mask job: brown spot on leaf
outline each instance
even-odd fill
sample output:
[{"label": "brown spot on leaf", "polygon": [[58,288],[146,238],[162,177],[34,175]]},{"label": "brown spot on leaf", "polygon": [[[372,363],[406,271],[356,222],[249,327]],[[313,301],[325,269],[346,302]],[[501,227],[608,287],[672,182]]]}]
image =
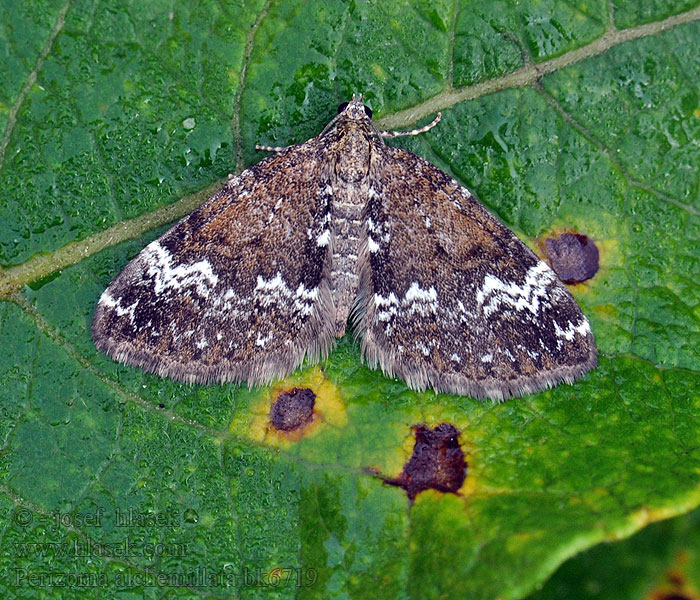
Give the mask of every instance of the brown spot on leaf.
[{"label": "brown spot on leaf", "polygon": [[430,488],[443,492],[457,493],[466,478],[467,465],[464,454],[458,441],[459,431],[455,426],[447,423],[443,423],[432,429],[426,425],[418,425],[413,427],[415,438],[415,443],[412,455],[398,478],[390,479],[384,479],[386,483],[404,488],[412,502],[419,493]]},{"label": "brown spot on leaf", "polygon": [[593,277],[599,269],[599,251],[594,241],[584,234],[564,232],[557,238],[547,238],[544,243],[548,262],[561,281],[567,284],[574,284],[583,282]]},{"label": "brown spot on leaf", "polygon": [[316,398],[316,394],[310,388],[292,388],[292,390],[281,392],[270,409],[270,422],[276,429],[287,432],[295,430],[303,426],[311,421],[313,417],[313,411]]},{"label": "brown spot on leaf", "polygon": [[666,579],[669,584],[677,587],[681,587],[685,585],[686,579],[685,574],[681,571],[677,569],[671,569],[666,572]]},{"label": "brown spot on leaf", "polygon": [[687,583],[685,574],[678,569],[669,569],[665,574],[666,581],[654,589],[646,596],[650,600],[699,600],[698,592]]}]

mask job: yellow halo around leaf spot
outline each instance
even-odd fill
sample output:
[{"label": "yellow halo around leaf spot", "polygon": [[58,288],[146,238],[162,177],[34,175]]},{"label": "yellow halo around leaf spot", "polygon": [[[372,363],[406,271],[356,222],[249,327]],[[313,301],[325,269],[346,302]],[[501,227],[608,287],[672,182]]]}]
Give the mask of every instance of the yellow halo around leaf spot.
[{"label": "yellow halo around leaf spot", "polygon": [[[255,441],[277,446],[286,446],[297,442],[305,438],[318,435],[326,426],[343,427],[348,423],[345,405],[336,386],[326,378],[318,365],[299,373],[294,373],[284,380],[264,390],[251,406],[250,414],[252,418],[244,429],[249,437]],[[316,395],[312,418],[309,422],[292,431],[277,430],[270,422],[270,409],[280,394],[293,388],[308,388]],[[235,429],[240,430],[241,423],[235,423]]]}]

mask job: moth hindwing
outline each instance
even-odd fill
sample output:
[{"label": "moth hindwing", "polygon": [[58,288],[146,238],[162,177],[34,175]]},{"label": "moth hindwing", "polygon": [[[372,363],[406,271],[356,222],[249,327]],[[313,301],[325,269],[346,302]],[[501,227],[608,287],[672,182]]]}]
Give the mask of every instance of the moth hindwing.
[{"label": "moth hindwing", "polygon": [[572,296],[551,270],[459,184],[432,164],[405,150],[386,146],[381,138],[398,134],[378,131],[361,99],[352,98],[319,136],[281,150],[229,180],[225,187],[145,249],[120,273],[99,299],[92,330],[96,346],[114,359],[186,382],[247,381],[251,386],[284,377],[306,360],[319,361],[330,352],[334,337],[344,336],[348,317],[362,340],[363,354],[371,367],[380,366],[386,374],[401,377],[410,387],[499,399],[531,392],[574,379],[596,365],[596,349],[588,323]]}]

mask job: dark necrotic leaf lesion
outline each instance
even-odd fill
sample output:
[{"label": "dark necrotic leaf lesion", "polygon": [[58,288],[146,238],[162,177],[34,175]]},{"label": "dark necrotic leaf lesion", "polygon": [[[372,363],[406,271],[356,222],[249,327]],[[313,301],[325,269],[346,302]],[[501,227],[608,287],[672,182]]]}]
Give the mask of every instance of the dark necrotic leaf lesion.
[{"label": "dark necrotic leaf lesion", "polygon": [[392,479],[384,479],[387,484],[399,486],[405,490],[411,501],[421,492],[428,489],[434,489],[441,492],[450,493],[457,493],[465,481],[467,470],[467,464],[464,453],[459,442],[460,431],[453,425],[448,423],[443,423],[433,428],[423,424],[412,427],[415,438],[415,443],[412,455],[404,467],[400,476]]},{"label": "dark necrotic leaf lesion", "polygon": [[270,410],[270,421],[273,427],[278,430],[288,432],[296,430],[302,427],[308,423],[313,419],[313,412],[316,398],[316,394],[310,388],[298,388],[294,387],[289,390],[281,392],[277,397]]},{"label": "dark necrotic leaf lesion", "polygon": [[591,279],[597,272],[599,268],[599,249],[593,240],[584,234],[564,232],[560,237],[553,237],[545,239],[545,246],[548,262],[561,281],[567,284],[576,284]]}]

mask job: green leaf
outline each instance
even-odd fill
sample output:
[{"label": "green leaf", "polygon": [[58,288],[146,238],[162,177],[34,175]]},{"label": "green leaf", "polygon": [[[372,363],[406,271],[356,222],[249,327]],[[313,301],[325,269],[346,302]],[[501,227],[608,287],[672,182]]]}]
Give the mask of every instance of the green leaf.
[{"label": "green leaf", "polygon": [[[0,344],[0,441],[1,592],[7,597],[92,597],[524,598],[572,554],[603,541],[624,538],[651,522],[687,512],[699,504],[700,335],[700,195],[699,2],[661,0],[568,2],[553,0],[379,3],[347,2],[203,2],[52,0],[20,2],[0,1]],[[593,324],[601,366],[576,383],[498,405],[462,397],[416,392],[361,365],[358,345],[346,337],[326,361],[268,389],[235,385],[185,386],[112,362],[93,348],[89,325],[99,294],[137,252],[211,192],[226,175],[262,158],[254,144],[292,144],[317,134],[353,92],[363,92],[381,127],[410,128],[443,112],[439,127],[401,143],[454,175],[536,250],[550,233],[571,229],[588,235],[600,248],[601,268],[594,278],[571,289]],[[383,480],[399,476],[413,449],[412,425],[455,424],[469,469],[459,494],[422,491],[412,505],[403,489]],[[274,433],[267,414],[277,391],[291,386],[312,388],[317,395],[314,422],[297,436]]]},{"label": "green leaf", "polygon": [[529,600],[541,600],[567,598],[586,600],[631,600],[641,598],[675,599],[696,598],[700,589],[700,578],[698,554],[700,550],[700,511],[696,510],[689,514],[651,525],[632,537],[616,544],[601,544],[566,562],[545,585],[542,590],[532,595]]}]

